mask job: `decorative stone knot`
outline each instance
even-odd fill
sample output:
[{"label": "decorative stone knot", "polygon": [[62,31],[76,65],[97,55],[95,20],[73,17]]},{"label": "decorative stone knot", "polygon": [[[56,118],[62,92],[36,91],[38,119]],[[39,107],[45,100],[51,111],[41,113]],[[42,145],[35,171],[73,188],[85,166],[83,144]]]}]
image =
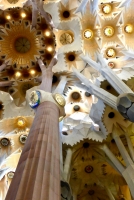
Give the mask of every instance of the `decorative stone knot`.
[{"label": "decorative stone knot", "polygon": [[118,96],[117,101],[117,108],[120,113],[124,118],[130,120],[128,121],[134,122],[134,94],[132,93],[124,93],[126,94],[122,94]]}]

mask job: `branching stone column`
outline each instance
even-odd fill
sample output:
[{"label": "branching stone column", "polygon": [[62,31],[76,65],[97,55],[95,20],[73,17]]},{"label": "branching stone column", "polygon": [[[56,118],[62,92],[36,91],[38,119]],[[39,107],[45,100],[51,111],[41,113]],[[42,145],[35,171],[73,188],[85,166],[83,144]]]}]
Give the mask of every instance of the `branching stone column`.
[{"label": "branching stone column", "polygon": [[126,166],[133,165],[133,162],[130,157],[124,145],[121,140],[119,134],[120,136],[120,132],[118,128],[114,126],[113,129],[113,133],[112,134],[114,139],[121,154],[126,164]]},{"label": "branching stone column", "polygon": [[67,153],[66,158],[64,164],[64,178],[67,183],[69,180],[70,171],[71,165],[72,156],[73,152],[72,149],[68,148],[70,149],[67,149]]},{"label": "branching stone column", "polygon": [[[3,81],[1,82],[0,83],[0,87],[2,87],[11,86],[13,83],[13,81]],[[9,61],[7,61],[3,63],[0,67],[0,72],[7,67],[7,65]]]},{"label": "branching stone column", "polygon": [[73,67],[73,71],[75,75],[79,78],[81,82],[85,84],[86,85],[80,84],[77,83],[76,85],[81,88],[84,89],[91,94],[95,95],[96,97],[100,99],[105,103],[113,108],[117,110],[116,101],[117,101],[117,97],[116,97],[108,92],[101,88],[100,88],[92,83],[86,78],[85,77],[83,74],[79,73],[79,71],[74,68]]},{"label": "branching stone column", "polygon": [[61,76],[61,79],[59,83],[54,92],[55,93],[62,93],[64,90],[65,86],[67,82],[67,80],[66,76]]},{"label": "branching stone column", "polygon": [[109,188],[106,186],[105,187],[105,188],[110,200],[115,200],[115,199]]},{"label": "branching stone column", "polygon": [[59,147],[60,149],[59,140],[59,114],[61,111],[53,98],[51,93],[52,79],[53,74],[52,71],[52,67],[55,63],[55,59],[53,59],[47,69],[40,59],[38,62],[42,71],[42,83],[40,86],[41,95],[44,94],[49,94],[47,95],[43,95],[47,97],[45,98],[51,97],[51,101],[47,100],[42,102],[37,108],[35,117],[28,136],[27,141],[24,147],[12,182],[7,195],[6,200],[36,200],[34,199],[43,200],[60,200],[60,156]]},{"label": "branching stone column", "polygon": [[102,145],[100,148],[103,150],[108,157],[113,163],[118,170],[121,174],[124,172],[125,168],[119,161],[116,157],[107,146],[108,145]]},{"label": "branching stone column", "polygon": [[[115,137],[114,138],[117,143],[117,145],[119,149],[122,156],[125,160],[124,160],[126,163],[126,167],[124,167],[116,157],[106,145],[101,146],[101,147],[106,154],[116,167],[122,176],[123,176],[127,183],[131,192],[132,197],[134,198],[134,164],[131,159],[129,155],[128,154],[128,159],[127,157],[127,153],[124,149],[125,147],[122,149],[120,148],[124,147],[121,144],[122,140],[121,142],[120,139],[116,139],[118,138],[116,135],[119,132],[116,132]],[[114,132],[118,130],[119,129],[114,129]]]}]

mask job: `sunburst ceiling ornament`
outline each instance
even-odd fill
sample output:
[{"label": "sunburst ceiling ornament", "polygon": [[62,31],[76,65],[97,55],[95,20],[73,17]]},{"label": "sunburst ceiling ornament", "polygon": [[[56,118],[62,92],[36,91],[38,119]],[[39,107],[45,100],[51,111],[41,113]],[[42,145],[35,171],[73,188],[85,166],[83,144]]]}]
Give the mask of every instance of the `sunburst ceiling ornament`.
[{"label": "sunburst ceiling ornament", "polygon": [[72,67],[74,67],[78,69],[78,70],[82,70],[83,68],[83,64],[84,64],[81,58],[80,57],[81,52],[79,52],[75,51],[77,52],[72,51],[74,52],[69,52],[64,54],[65,56],[65,61],[67,65],[68,69],[68,70],[72,70]]},{"label": "sunburst ceiling ornament", "polygon": [[29,61],[35,61],[35,56],[39,57],[40,53],[39,52],[40,48],[40,44],[38,36],[36,35],[36,31],[34,30],[30,30],[30,27],[25,28],[25,24],[22,20],[22,22],[13,24],[9,22],[9,29],[6,30],[7,34],[3,35],[2,36],[3,40],[1,42],[1,51],[0,55],[6,55],[6,58],[11,60],[12,65],[13,64],[20,65],[31,65],[31,62]]},{"label": "sunburst ceiling ornament", "polygon": [[82,100],[82,96],[79,88],[72,86],[71,89],[68,90],[67,95],[66,101],[67,103],[71,103],[80,102]]},{"label": "sunburst ceiling ornament", "polygon": [[3,0],[0,2],[1,4],[1,8],[4,10],[8,8],[18,7],[22,7],[23,5],[26,1],[27,0]]},{"label": "sunburst ceiling ornament", "polygon": [[[5,56],[6,59],[10,60],[10,65],[15,65],[19,68],[23,66],[27,66],[32,67],[32,63],[36,63],[38,58],[40,57],[47,62],[48,59],[51,60],[53,53],[54,55],[55,44],[55,40],[54,35],[51,28],[50,27],[43,18],[39,15],[38,15],[36,28],[32,29],[31,26],[31,12],[32,14],[31,8],[24,7],[23,9],[13,8],[9,10],[5,11],[2,12],[4,12],[2,16],[6,17],[2,19],[5,21],[0,21],[0,25],[1,25],[4,31],[0,33],[0,38],[1,38],[0,42],[1,48],[0,57]],[[7,17],[9,19],[6,21]],[[48,34],[49,31],[49,36]],[[52,55],[50,56],[47,55]]]},{"label": "sunburst ceiling ornament", "polygon": [[81,23],[81,27],[82,31],[81,30],[82,40],[82,49],[84,53],[88,53],[93,57],[94,57],[94,53],[98,50],[98,45],[96,41],[97,38],[99,37],[98,24],[96,23],[95,16],[90,13],[89,9],[86,9],[86,13],[82,16],[80,23]]},{"label": "sunburst ceiling ornament", "polygon": [[72,9],[69,7],[69,4],[65,6],[60,2],[58,6],[59,6],[59,16],[61,21],[66,21],[70,20],[76,16],[74,13],[75,9],[76,8]]}]

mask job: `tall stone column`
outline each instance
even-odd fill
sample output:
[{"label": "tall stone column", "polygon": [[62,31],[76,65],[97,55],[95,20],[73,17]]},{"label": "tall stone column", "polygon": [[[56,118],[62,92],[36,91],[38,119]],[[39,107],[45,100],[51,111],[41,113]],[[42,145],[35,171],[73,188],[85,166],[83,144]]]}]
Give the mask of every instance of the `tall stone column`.
[{"label": "tall stone column", "polygon": [[[58,106],[54,103],[49,101],[44,101],[38,106],[34,120],[28,137],[18,164],[15,174],[7,195],[6,200],[36,200],[34,199],[43,200],[60,200],[60,158],[59,147],[60,149],[59,140],[59,110]],[[40,65],[41,69],[43,78],[42,83],[40,89],[51,93],[52,75],[52,67],[55,63],[54,58],[47,69],[41,62]]]},{"label": "tall stone column", "polygon": [[114,126],[113,129],[112,135],[114,139],[121,154],[125,162],[126,166],[133,165],[133,162],[128,153],[124,145],[121,140],[119,135],[120,133],[120,132],[119,128],[118,128]]},{"label": "tall stone column", "polygon": [[70,171],[71,165],[71,161],[73,152],[72,149],[68,148],[67,151],[66,160],[65,158],[64,167],[64,178],[67,183],[69,180]]}]

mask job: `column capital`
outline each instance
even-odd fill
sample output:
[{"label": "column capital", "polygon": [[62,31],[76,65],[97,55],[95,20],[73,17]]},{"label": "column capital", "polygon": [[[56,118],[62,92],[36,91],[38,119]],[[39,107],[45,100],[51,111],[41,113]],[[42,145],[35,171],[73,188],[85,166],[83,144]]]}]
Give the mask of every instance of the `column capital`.
[{"label": "column capital", "polygon": [[43,90],[38,90],[40,89],[34,91],[33,90],[29,96],[28,100],[31,107],[34,108],[33,104],[34,106],[36,103],[36,107],[40,104],[46,101],[51,102],[57,105],[58,109],[59,107],[60,115],[58,116],[62,117],[60,116],[65,116],[64,108],[65,104],[65,100],[63,96],[62,95],[57,93],[55,94],[50,93]]}]

